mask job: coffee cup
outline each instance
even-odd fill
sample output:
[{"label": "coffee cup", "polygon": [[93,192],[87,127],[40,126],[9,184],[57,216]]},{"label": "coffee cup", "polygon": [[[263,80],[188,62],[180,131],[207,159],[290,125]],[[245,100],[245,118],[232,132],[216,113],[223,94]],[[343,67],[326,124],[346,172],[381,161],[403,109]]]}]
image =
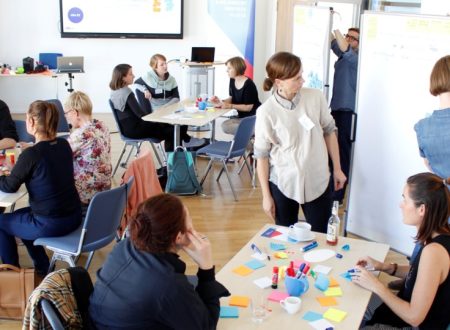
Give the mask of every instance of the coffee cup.
[{"label": "coffee cup", "polygon": [[300,310],[301,304],[301,299],[297,297],[288,297],[285,299],[280,301],[280,305],[290,314],[294,314],[298,312]]},{"label": "coffee cup", "polygon": [[307,278],[305,277],[298,278],[290,276],[286,276],[285,279],[285,286],[287,293],[291,296],[298,297],[305,293],[309,288],[309,283]]},{"label": "coffee cup", "polygon": [[303,222],[298,222],[288,228],[290,228],[290,233],[289,235],[293,238],[297,240],[305,240],[311,237],[311,226],[309,223]]}]

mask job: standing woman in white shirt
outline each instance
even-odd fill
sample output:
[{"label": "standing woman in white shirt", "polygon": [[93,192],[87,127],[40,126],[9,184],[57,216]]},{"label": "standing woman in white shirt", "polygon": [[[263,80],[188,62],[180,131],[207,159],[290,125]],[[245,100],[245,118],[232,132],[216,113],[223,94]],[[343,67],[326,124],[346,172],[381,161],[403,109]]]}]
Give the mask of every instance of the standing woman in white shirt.
[{"label": "standing woman in white shirt", "polygon": [[299,206],[301,206],[307,222],[311,224],[313,231],[326,232],[328,218],[331,214],[332,199],[330,185],[329,155],[333,164],[334,186],[336,190],[342,189],[346,178],[341,169],[335,123],[328,109],[327,102],[320,90],[303,88],[302,67],[300,58],[288,52],[280,52],[273,55],[266,64],[267,77],[263,87],[265,91],[273,90],[272,96],[259,108],[256,116],[255,137],[255,156],[258,160],[257,171],[263,194],[263,208],[266,213],[277,225],[290,226],[298,221]]}]

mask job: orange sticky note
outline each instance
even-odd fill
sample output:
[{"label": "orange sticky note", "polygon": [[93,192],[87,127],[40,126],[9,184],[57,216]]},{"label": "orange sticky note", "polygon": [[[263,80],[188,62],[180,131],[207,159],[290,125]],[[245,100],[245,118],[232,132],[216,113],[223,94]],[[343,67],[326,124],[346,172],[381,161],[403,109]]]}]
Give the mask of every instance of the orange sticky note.
[{"label": "orange sticky note", "polygon": [[242,265],[236,268],[232,271],[242,276],[246,276],[254,271],[250,268],[244,265]]},{"label": "orange sticky note", "polygon": [[316,298],[321,306],[332,306],[337,305],[337,302],[335,298],[331,297],[318,297]]},{"label": "orange sticky note", "polygon": [[329,280],[329,287],[334,287],[339,286],[339,284],[336,279],[335,279],[332,277],[330,277]]},{"label": "orange sticky note", "polygon": [[249,298],[246,296],[236,296],[234,295],[230,297],[229,301],[229,305],[232,306],[247,307],[249,304]]}]

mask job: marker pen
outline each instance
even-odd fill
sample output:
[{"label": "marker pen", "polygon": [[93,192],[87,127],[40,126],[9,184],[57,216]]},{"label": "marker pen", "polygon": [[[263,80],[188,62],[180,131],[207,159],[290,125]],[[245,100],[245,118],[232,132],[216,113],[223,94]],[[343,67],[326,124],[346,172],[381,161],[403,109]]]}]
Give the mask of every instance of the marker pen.
[{"label": "marker pen", "polygon": [[318,243],[315,241],[311,243],[302,248],[302,251],[305,252],[306,252],[318,246]]}]

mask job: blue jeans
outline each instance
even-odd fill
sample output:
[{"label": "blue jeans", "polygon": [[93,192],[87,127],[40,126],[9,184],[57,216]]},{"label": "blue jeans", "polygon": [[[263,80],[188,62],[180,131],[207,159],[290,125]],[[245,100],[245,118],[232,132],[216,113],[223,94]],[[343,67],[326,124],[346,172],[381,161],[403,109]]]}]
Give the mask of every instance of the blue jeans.
[{"label": "blue jeans", "polygon": [[21,238],[33,262],[36,271],[41,274],[46,274],[49,266],[49,261],[43,246],[33,246],[34,240],[41,237],[48,237],[65,235],[77,229],[81,222],[81,210],[71,215],[57,218],[53,217],[41,216],[33,214],[30,207],[23,208],[11,213],[0,214],[0,256],[3,263],[19,266],[19,260],[17,246],[15,237]]}]

